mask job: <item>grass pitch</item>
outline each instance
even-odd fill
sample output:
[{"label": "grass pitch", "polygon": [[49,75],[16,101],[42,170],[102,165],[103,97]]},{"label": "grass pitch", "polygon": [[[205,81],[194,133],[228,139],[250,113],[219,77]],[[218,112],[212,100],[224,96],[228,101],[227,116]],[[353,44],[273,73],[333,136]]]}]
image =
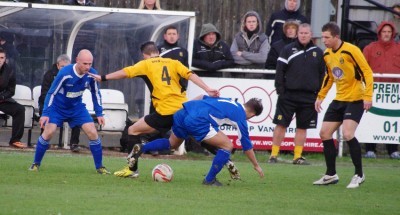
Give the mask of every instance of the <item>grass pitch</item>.
[{"label": "grass pitch", "polygon": [[[88,155],[76,154],[64,154],[48,152],[43,161],[40,172],[31,172],[27,170],[33,160],[33,152],[27,153],[0,151],[0,214],[150,214],[297,214],[398,214],[400,210],[398,199],[400,192],[400,160],[383,159],[363,160],[366,181],[357,189],[345,189],[354,173],[350,158],[346,157],[337,159],[337,168],[340,179],[339,184],[327,186],[313,186],[312,182],[320,178],[326,169],[322,155],[307,156],[311,166],[297,166],[286,163],[272,165],[266,163],[267,155],[263,153],[256,153],[266,175],[265,179],[260,179],[257,174],[241,152],[237,152],[233,158],[241,173],[242,181],[231,181],[227,170],[223,169],[217,178],[225,185],[221,187],[207,187],[201,183],[210,166],[212,157],[187,156],[197,160],[141,159],[139,164],[140,175],[139,179],[129,179],[119,178],[112,175],[99,175],[95,172],[92,157]],[[151,169],[159,163],[168,163],[174,169],[174,180],[170,183],[160,183],[151,181]],[[125,163],[125,159],[121,157],[104,156],[104,163],[109,170],[114,171],[121,169]],[[291,161],[291,156],[282,156],[287,161]]]}]

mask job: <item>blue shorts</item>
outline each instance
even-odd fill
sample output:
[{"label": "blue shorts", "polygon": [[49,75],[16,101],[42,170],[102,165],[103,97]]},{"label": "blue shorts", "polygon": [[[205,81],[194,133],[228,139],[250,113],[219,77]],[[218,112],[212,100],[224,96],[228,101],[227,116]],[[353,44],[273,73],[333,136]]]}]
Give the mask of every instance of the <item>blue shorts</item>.
[{"label": "blue shorts", "polygon": [[85,106],[81,106],[73,109],[74,110],[62,111],[55,108],[50,111],[49,112],[49,123],[51,123],[55,124],[59,127],[62,127],[63,122],[68,122],[69,126],[72,128],[77,126],[81,127],[83,124],[93,122],[93,119],[89,113]]},{"label": "blue shorts", "polygon": [[218,126],[213,126],[207,119],[197,117],[195,118],[191,116],[187,113],[185,109],[181,109],[174,114],[173,121],[172,131],[178,138],[185,139],[189,136],[192,136],[196,141],[200,142],[206,140],[215,136],[219,130]]}]

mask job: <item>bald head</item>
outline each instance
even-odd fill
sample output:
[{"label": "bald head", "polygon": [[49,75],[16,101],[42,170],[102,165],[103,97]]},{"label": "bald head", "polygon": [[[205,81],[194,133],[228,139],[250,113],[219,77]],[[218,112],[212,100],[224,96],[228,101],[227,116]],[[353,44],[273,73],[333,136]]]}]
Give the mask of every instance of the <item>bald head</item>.
[{"label": "bald head", "polygon": [[78,54],[76,58],[76,70],[78,73],[78,74],[82,75],[88,72],[89,72],[93,62],[93,57],[92,53],[88,50],[86,49],[82,49]]}]

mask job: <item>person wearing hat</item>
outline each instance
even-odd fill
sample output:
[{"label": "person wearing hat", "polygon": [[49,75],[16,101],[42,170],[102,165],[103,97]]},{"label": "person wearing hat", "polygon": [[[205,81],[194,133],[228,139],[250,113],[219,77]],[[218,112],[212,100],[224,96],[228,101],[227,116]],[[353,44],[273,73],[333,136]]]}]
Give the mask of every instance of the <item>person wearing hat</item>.
[{"label": "person wearing hat", "polygon": [[233,56],[235,63],[239,65],[249,67],[250,65],[254,65],[253,67],[259,68],[263,67],[267,57],[270,47],[267,37],[262,30],[261,21],[260,17],[258,13],[254,11],[249,11],[243,16],[240,31],[235,35],[231,47],[231,52]]},{"label": "person wearing hat", "polygon": [[268,69],[274,70],[276,69],[277,61],[278,58],[281,50],[288,44],[293,42],[296,41],[298,28],[299,24],[297,21],[293,20],[287,20],[283,26],[284,35],[282,39],[272,44],[271,49],[268,54],[267,60],[266,61],[265,68]]},{"label": "person wearing hat", "polygon": [[286,20],[287,20],[291,19],[296,20],[300,23],[309,23],[309,20],[304,15],[303,16],[299,10],[301,4],[301,0],[285,0],[285,8],[272,14],[270,17],[266,27],[266,35],[270,38],[268,38],[271,45],[275,42],[283,38],[284,32],[283,34],[283,29],[282,27]]},{"label": "person wearing hat", "polygon": [[206,71],[197,71],[195,72],[201,76],[216,77],[222,77],[222,73],[217,73],[216,71],[221,69],[233,67],[234,65],[234,60],[230,51],[229,46],[225,42],[221,40],[221,34],[213,24],[209,23],[203,25],[199,37],[194,43],[193,49],[193,53],[192,66]]}]

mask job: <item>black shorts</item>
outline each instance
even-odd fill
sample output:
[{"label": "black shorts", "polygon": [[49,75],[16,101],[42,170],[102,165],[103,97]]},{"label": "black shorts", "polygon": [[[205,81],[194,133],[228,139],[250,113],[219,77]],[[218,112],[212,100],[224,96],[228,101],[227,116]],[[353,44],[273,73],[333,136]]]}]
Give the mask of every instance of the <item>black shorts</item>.
[{"label": "black shorts", "polygon": [[303,129],[316,128],[317,124],[318,114],[315,110],[314,104],[316,95],[308,92],[308,95],[303,95],[306,93],[288,93],[286,92],[283,96],[279,96],[277,102],[275,115],[273,121],[274,125],[275,124],[281,125],[285,127],[288,127],[293,119],[295,113],[296,115],[296,128]]},{"label": "black shorts", "polygon": [[362,100],[351,102],[345,102],[341,101],[333,100],[331,104],[329,106],[325,114],[323,121],[336,122],[341,122],[346,119],[350,119],[358,123],[359,123],[361,119],[364,112],[364,104]]},{"label": "black shorts", "polygon": [[150,126],[155,129],[161,132],[162,133],[164,133],[170,130],[173,124],[173,115],[161,115],[156,112],[153,113],[148,115],[147,114],[144,118],[144,121]]}]

